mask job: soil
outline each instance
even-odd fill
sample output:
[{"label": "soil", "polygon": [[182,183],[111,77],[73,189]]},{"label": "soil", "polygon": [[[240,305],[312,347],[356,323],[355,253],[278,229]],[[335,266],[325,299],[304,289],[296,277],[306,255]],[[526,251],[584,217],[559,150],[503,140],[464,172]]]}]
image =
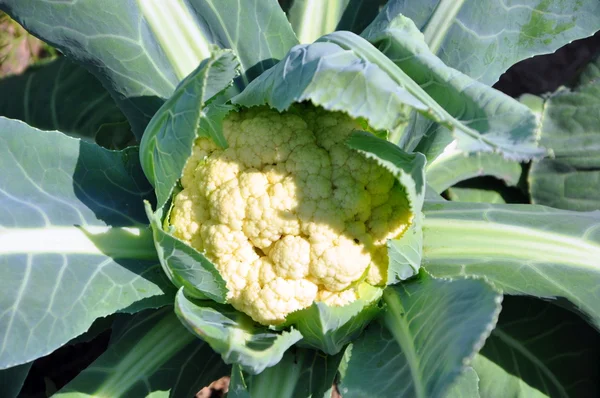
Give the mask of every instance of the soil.
[{"label": "soil", "polygon": [[90,341],[72,345],[66,345],[47,356],[38,359],[34,362],[18,398],[45,398],[59,390],[78,375],[82,370],[86,368],[105,351],[108,346],[111,330],[104,331]]},{"label": "soil", "polygon": [[227,393],[229,388],[230,378],[231,377],[225,376],[211,383],[209,386],[205,387],[196,394],[195,398],[219,398],[224,397]]},{"label": "soil", "polygon": [[25,71],[27,67],[44,59],[53,57],[57,54],[48,45],[36,38],[30,35],[19,25],[0,12],[0,78],[6,76],[19,74]]}]

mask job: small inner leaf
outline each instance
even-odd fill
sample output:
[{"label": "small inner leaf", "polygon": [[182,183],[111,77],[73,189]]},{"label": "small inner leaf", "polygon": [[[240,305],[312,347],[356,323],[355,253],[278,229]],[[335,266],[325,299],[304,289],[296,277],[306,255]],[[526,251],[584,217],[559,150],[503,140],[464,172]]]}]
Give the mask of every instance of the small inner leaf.
[{"label": "small inner leaf", "polygon": [[253,322],[248,316],[235,310],[229,306],[215,304],[214,302],[190,300],[185,295],[181,288],[176,297],[175,310],[180,319],[189,330],[205,341],[217,352],[221,354],[224,361],[229,364],[240,364],[247,373],[258,374],[266,368],[277,364],[283,356],[286,350],[302,338],[301,332],[294,329],[285,332],[277,333]]}]

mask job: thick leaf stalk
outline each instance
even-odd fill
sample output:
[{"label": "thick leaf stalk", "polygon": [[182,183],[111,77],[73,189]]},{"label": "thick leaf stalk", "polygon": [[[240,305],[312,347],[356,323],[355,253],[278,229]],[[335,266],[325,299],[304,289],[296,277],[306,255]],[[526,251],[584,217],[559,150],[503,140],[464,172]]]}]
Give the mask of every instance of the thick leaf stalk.
[{"label": "thick leaf stalk", "polygon": [[424,240],[424,268],[435,276],[446,277],[473,276],[484,277],[507,294],[524,294],[547,298],[556,297],[567,298],[589,317],[595,325],[600,326],[600,293],[597,287],[600,283],[600,212],[584,213],[552,209],[547,207],[530,205],[499,205],[441,202],[432,202],[425,205]]}]

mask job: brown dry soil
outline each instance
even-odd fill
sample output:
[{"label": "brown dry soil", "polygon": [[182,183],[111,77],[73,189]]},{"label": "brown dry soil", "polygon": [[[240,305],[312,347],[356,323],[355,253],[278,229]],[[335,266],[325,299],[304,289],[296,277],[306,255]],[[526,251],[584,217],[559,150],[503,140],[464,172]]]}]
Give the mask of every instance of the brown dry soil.
[{"label": "brown dry soil", "polygon": [[209,386],[205,387],[196,394],[195,398],[217,398],[224,397],[228,391],[230,379],[228,376],[225,376],[211,383]]},{"label": "brown dry soil", "polygon": [[[196,394],[195,398],[220,398],[225,396],[228,391],[230,379],[227,375],[213,382],[209,386],[205,387]],[[336,386],[332,392],[331,398],[342,398]]]},{"label": "brown dry soil", "polygon": [[0,13],[0,78],[6,76],[19,74],[25,71],[29,66],[47,58],[55,56],[55,52],[45,43],[30,35],[19,25],[10,19],[4,14]]}]

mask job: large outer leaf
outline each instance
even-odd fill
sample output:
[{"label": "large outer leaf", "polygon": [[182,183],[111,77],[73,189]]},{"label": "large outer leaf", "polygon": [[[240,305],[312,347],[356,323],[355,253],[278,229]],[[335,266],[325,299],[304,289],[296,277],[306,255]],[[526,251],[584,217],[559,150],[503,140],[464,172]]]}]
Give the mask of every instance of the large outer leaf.
[{"label": "large outer leaf", "polygon": [[[524,384],[550,397],[598,397],[600,392],[599,367],[598,359],[600,354],[600,336],[594,328],[588,325],[578,315],[551,303],[527,297],[507,297],[503,303],[503,309],[496,327],[479,354],[506,372],[521,379]],[[504,386],[491,365],[479,368],[476,361],[476,368],[479,374],[483,397],[498,396],[530,397],[529,395],[514,389],[510,382]]]},{"label": "large outer leaf", "polygon": [[115,323],[107,351],[58,392],[54,397],[143,397],[163,391],[169,391],[167,397],[192,397],[203,387],[208,385],[213,381],[229,373],[228,367],[221,361],[219,356],[211,350],[209,346],[187,331],[174,314],[171,306],[157,311],[147,311],[139,314],[130,319],[120,319]]},{"label": "large outer leaf", "polygon": [[592,35],[600,26],[600,4],[595,0],[579,0],[575,1],[555,0],[424,0],[416,2],[411,0],[390,0],[376,21],[390,20],[400,13],[412,19],[420,30],[424,32],[427,42],[446,64],[486,84],[490,85],[496,82],[502,73],[515,63],[523,59],[539,54],[552,52],[571,41]]},{"label": "large outer leaf", "polygon": [[297,41],[285,16],[275,0],[183,0],[161,1],[129,0],[101,2],[94,0],[64,1],[0,0],[0,7],[37,36],[42,38],[85,66],[105,85],[128,118],[138,139],[152,116],[165,100],[170,97],[179,81],[198,66],[201,61],[209,56],[211,44],[233,49],[241,61],[245,81],[272,65],[273,60],[280,59]]},{"label": "large outer leaf", "polygon": [[[139,300],[163,294],[170,285],[162,273],[148,231],[142,223],[144,217],[142,199],[152,192],[139,165],[137,149],[133,148],[120,152],[106,150],[98,146],[65,136],[57,132],[43,132],[20,122],[0,117],[0,268],[0,308],[4,309],[0,316],[0,369],[24,363],[51,352],[74,337],[86,331],[95,319],[129,307]],[[156,301],[147,305],[161,305]]]},{"label": "large outer leaf", "polygon": [[4,398],[17,398],[29,373],[33,362],[31,362],[6,369],[0,370],[0,390],[2,393]]},{"label": "large outer leaf", "polygon": [[501,296],[488,284],[481,280],[465,279],[452,281],[435,279],[422,275],[421,279],[403,283],[392,287],[388,287],[384,295],[388,308],[384,320],[386,327],[378,323],[372,323],[363,335],[347,350],[340,387],[343,398],[364,397],[393,397],[406,396],[422,398],[443,396],[450,385],[454,382],[470,359],[481,346],[495,324],[500,308]]},{"label": "large outer leaf", "polygon": [[222,355],[224,361],[229,364],[235,363],[241,365],[244,370],[252,374],[260,373],[266,368],[276,365],[281,359],[287,349],[300,340],[302,336],[299,331],[293,329],[279,333],[271,330],[264,326],[256,324],[251,318],[229,306],[217,304],[211,301],[191,300],[185,296],[183,289],[180,289],[176,297],[175,310],[182,323],[193,333],[208,343],[214,350]]},{"label": "large outer leaf", "polygon": [[600,212],[581,213],[558,210],[536,205],[496,205],[464,203],[438,202],[425,205],[424,240],[424,268],[436,276],[451,277],[468,275],[484,277],[508,294],[524,294],[545,297],[565,297],[587,314],[595,325],[600,327],[600,220]]},{"label": "large outer leaf", "polygon": [[28,69],[23,75],[13,76],[0,80],[0,90],[3,94],[0,98],[0,116],[21,120],[33,127],[46,130],[58,130],[71,136],[98,143],[110,149],[121,149],[134,140],[128,122],[113,100],[97,79],[84,69],[65,58],[61,57],[51,62]]},{"label": "large outer leaf", "polygon": [[547,398],[549,397],[527,384],[517,375],[511,374],[493,362],[481,355],[476,355],[472,363],[473,367],[480,376],[479,387],[481,396],[487,398],[504,398],[508,397],[517,398]]},{"label": "large outer leaf", "polygon": [[[456,121],[481,134],[482,139],[477,139],[471,134],[466,134],[460,126],[452,126],[452,130],[438,125],[432,120],[426,120],[422,114],[412,118],[411,124],[400,140],[400,145],[407,150],[413,150],[423,135],[435,135],[436,146],[440,145],[444,139],[437,136],[444,135],[446,144],[452,141],[452,135],[456,136],[458,147],[465,152],[500,150],[509,158],[525,159],[542,155],[544,151],[538,148],[536,142],[536,120],[534,114],[524,105],[502,93],[447,66],[429,50],[423,35],[409,18],[400,15],[389,21],[375,21],[361,35],[376,46],[409,76]],[[429,148],[420,150],[428,155],[428,159],[435,157]]]},{"label": "large outer leaf", "polygon": [[546,99],[541,115],[541,144],[552,149],[555,156],[533,164],[529,176],[531,199],[536,203],[564,209],[583,211],[600,210],[600,115],[598,111],[600,104],[600,58],[588,66],[581,76],[580,81],[574,90],[561,89]]},{"label": "large outer leaf", "polygon": [[477,374],[473,368],[469,367],[464,370],[464,371],[456,380],[448,391],[446,395],[447,398],[480,398],[479,389],[479,378]]}]

